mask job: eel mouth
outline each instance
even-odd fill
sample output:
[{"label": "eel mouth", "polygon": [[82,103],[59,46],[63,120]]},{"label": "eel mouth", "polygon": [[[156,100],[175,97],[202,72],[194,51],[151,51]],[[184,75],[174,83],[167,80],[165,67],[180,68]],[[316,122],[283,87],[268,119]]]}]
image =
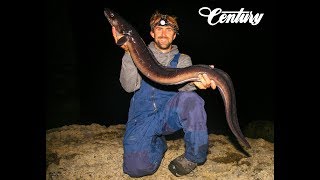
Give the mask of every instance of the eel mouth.
[{"label": "eel mouth", "polygon": [[104,13],[105,16],[111,25],[111,26],[115,26],[115,21],[116,23],[114,16],[115,18],[115,14],[110,10],[111,9],[105,8]]}]

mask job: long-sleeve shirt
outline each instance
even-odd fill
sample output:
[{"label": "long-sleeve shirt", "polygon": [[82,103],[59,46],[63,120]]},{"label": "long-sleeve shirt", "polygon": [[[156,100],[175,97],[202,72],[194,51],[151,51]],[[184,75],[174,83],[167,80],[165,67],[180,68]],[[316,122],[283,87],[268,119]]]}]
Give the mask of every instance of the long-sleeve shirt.
[{"label": "long-sleeve shirt", "polygon": [[[122,64],[120,73],[120,77],[119,79],[121,84],[125,91],[129,92],[133,92],[139,89],[140,87],[141,82],[142,78],[138,72],[138,70],[134,64],[134,63],[129,53],[126,52],[123,57],[122,60]],[[157,61],[164,66],[168,66],[173,59],[174,55],[178,53],[179,53],[178,47],[176,45],[172,45],[172,50],[166,53],[161,52],[159,49],[155,48],[155,44],[156,43],[152,42],[148,45],[148,47],[153,53],[156,58]],[[182,68],[187,67],[192,65],[192,62],[190,56],[181,53],[177,66],[177,68]],[[185,85],[178,89],[180,91],[190,91],[197,90],[195,86],[192,82]]]}]

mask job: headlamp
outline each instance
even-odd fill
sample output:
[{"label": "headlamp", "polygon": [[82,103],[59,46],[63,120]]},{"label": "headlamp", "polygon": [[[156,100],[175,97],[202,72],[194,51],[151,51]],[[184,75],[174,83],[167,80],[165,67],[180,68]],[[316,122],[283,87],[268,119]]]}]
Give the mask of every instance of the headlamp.
[{"label": "headlamp", "polygon": [[167,15],[161,15],[161,17],[159,21],[153,25],[153,27],[158,26],[171,26],[178,35],[178,31],[177,26],[169,22],[167,18]]},{"label": "headlamp", "polygon": [[162,15],[160,20],[158,24],[161,26],[168,26],[170,24],[167,19],[167,15]]}]

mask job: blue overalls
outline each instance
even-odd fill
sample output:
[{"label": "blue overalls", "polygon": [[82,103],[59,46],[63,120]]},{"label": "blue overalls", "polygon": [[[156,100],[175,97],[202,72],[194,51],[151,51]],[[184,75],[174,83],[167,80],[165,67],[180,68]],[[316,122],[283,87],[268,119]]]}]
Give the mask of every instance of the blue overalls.
[{"label": "blue overalls", "polygon": [[[186,147],[185,156],[188,160],[198,163],[203,163],[206,159],[208,147],[208,136],[206,122],[207,117],[204,107],[204,101],[199,95],[194,92],[171,90],[165,90],[174,86],[163,86],[154,83],[147,79],[143,79],[139,90],[135,92],[130,103],[128,121],[126,125],[126,130],[123,143],[124,149],[124,154],[123,169],[125,173],[133,177],[138,177],[152,174],[158,169],[167,147],[164,135],[171,134],[183,128],[185,134],[184,139]],[[177,67],[179,57],[181,53],[177,53],[169,65],[172,67]]]}]

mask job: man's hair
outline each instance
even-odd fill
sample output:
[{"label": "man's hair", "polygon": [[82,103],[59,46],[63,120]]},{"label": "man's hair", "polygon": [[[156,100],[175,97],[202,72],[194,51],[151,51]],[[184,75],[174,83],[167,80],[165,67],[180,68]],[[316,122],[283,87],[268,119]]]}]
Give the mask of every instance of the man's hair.
[{"label": "man's hair", "polygon": [[151,16],[150,21],[150,27],[153,32],[154,27],[160,25],[160,26],[164,24],[160,24],[161,19],[162,20],[166,21],[165,22],[164,26],[165,25],[171,26],[175,31],[177,33],[178,33],[179,27],[177,21],[177,17],[172,15],[162,14],[157,10],[156,10],[154,14]]}]

